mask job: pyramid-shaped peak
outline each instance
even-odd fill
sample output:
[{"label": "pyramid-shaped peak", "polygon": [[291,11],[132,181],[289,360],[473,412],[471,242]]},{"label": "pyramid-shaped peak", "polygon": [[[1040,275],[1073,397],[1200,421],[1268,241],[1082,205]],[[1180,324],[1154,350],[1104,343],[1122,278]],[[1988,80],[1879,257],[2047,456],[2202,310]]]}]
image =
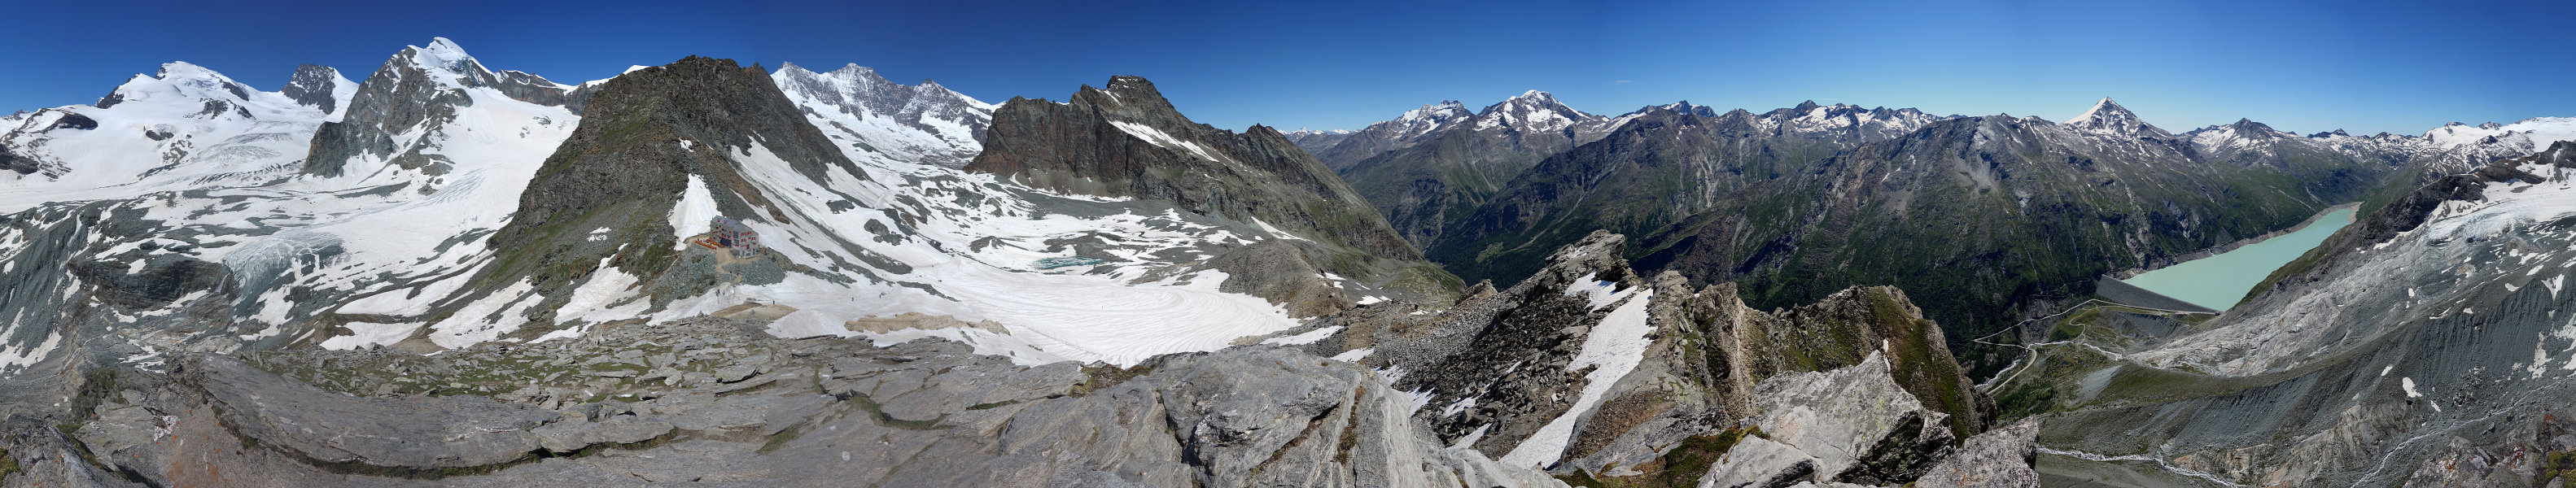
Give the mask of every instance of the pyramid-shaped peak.
[{"label": "pyramid-shaped peak", "polygon": [[425,46],[416,47],[421,55],[445,58],[472,58],[469,54],[458,44],[449,39],[442,37],[434,37],[432,42]]},{"label": "pyramid-shaped peak", "polygon": [[2109,97],[2104,97],[2088,110],[2075,118],[2067,121],[2068,124],[2075,124],[2086,120],[2107,117],[2119,117],[2123,116],[2134,119],[2136,115]]},{"label": "pyramid-shaped peak", "polygon": [[2169,134],[2145,122],[2138,116],[2109,97],[2104,97],[2090,109],[2078,116],[2063,123],[2067,126],[2082,131],[2100,134],[2124,136],[2165,135]]}]

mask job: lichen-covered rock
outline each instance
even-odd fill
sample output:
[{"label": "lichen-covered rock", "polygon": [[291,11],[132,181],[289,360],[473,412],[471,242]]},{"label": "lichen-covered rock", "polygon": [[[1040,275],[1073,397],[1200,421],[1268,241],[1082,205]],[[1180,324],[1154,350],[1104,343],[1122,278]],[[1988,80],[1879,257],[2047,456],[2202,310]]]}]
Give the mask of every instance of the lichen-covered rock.
[{"label": "lichen-covered rock", "polygon": [[470,396],[393,399],[358,398],[339,394],[250,367],[223,356],[195,356],[181,367],[185,380],[199,386],[232,427],[259,441],[318,461],[416,469],[458,468],[496,464],[517,460],[542,445],[537,436],[529,431],[558,418],[555,413]]},{"label": "lichen-covered rock", "polygon": [[544,425],[530,430],[539,438],[541,446],[558,453],[575,451],[596,444],[626,444],[640,442],[662,436],[672,431],[674,427],[668,422],[655,419],[620,414],[597,422],[575,420]]},{"label": "lichen-covered rock", "polygon": [[2040,486],[2039,475],[2034,469],[2037,453],[2036,437],[2038,430],[2036,421],[2024,421],[1972,437],[1952,456],[1937,463],[1915,482],[1915,486],[1927,487],[1994,488],[2035,488]]},{"label": "lichen-covered rock", "polygon": [[1952,439],[1942,413],[1925,409],[1922,404],[1893,381],[1884,355],[1873,353],[1859,365],[1826,372],[1789,373],[1764,381],[1755,392],[1756,423],[1769,438],[1813,457],[1818,480],[1893,484],[1914,480],[1935,461],[1948,455]]},{"label": "lichen-covered rock", "polygon": [[[236,481],[289,486],[545,486],[688,482],[805,486],[1090,486],[1563,487],[1537,470],[1505,466],[1474,450],[1445,447],[1413,426],[1413,399],[1368,369],[1270,345],[1167,356],[1127,369],[1059,363],[1031,366],[973,353],[963,344],[931,339],[878,347],[865,340],[773,338],[758,320],[704,318],[603,328],[595,336],[512,346],[458,349],[426,357],[388,350],[297,350],[185,357],[178,375],[163,382],[148,372],[120,369],[135,379],[99,382],[80,401],[96,414],[76,430],[107,471],[84,465],[42,478],[123,473],[170,487]],[[608,379],[578,371],[632,371],[654,364],[653,373]]]},{"label": "lichen-covered rock", "polygon": [[1732,447],[1699,481],[1700,488],[1767,488],[1783,486],[1812,479],[1817,468],[1816,459],[1793,447],[1763,438],[1749,436]]}]

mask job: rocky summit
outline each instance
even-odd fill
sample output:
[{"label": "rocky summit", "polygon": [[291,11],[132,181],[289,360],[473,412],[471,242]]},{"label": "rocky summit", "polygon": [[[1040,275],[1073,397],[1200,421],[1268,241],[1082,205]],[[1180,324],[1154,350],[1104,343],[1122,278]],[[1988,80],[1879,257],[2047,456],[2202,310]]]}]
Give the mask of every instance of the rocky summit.
[{"label": "rocky summit", "polygon": [[[1525,89],[1507,76],[1454,85],[1463,103],[1410,81],[1386,76],[1362,90],[1280,85],[1289,69],[1212,79],[1273,45],[1211,43],[1182,62],[1120,64],[1147,73],[1074,88],[1045,50],[983,55],[1020,31],[1101,30],[1081,15],[1014,13],[935,23],[951,35],[896,37],[850,31],[887,64],[805,64],[677,54],[573,85],[499,64],[567,67],[546,50],[510,49],[489,64],[449,38],[396,47],[371,70],[287,62],[240,79],[188,61],[143,66],[96,100],[0,116],[0,487],[249,486],[1520,487],[2567,487],[2576,471],[2576,121],[2444,125],[2418,135],[2289,132],[2307,120],[2247,118],[2188,130],[2169,98],[2100,99],[2074,118],[1966,115],[1818,100],[1753,111],[1680,102],[1600,108],[1601,86]],[[1344,130],[1202,124],[1306,117],[1273,102],[1393,117]],[[2238,302],[2203,306],[2148,278],[2228,267],[2205,285]],[[1165,41],[1136,60],[1165,59],[1169,33],[1131,26],[1100,39]],[[1073,92],[1061,101],[991,92],[1036,79]],[[1510,60],[1566,57],[1560,48],[1516,42]],[[1414,32],[1411,55],[1468,47]],[[909,23],[910,7],[860,15],[874,26]],[[1335,59],[1377,55],[1330,45],[1289,52]],[[1631,96],[1671,80],[1600,80]],[[884,50],[972,57],[987,70]],[[1916,89],[1940,88],[1938,76],[1892,71]],[[1654,43],[1718,34],[1661,28]],[[1817,79],[1817,90],[1861,91],[1849,80]],[[1279,100],[1227,100],[1247,89]]]}]

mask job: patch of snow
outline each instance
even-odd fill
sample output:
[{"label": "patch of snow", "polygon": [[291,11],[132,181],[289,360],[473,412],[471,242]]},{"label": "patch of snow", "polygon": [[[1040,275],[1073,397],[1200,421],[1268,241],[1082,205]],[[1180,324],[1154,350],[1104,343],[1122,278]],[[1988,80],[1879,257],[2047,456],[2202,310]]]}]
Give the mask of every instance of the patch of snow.
[{"label": "patch of snow", "polygon": [[1460,399],[1445,407],[1442,411],[1439,416],[1443,417],[1452,416],[1466,411],[1477,403],[1475,397],[1469,397]]},{"label": "patch of snow", "polygon": [[348,349],[365,347],[375,345],[390,345],[410,337],[422,325],[418,323],[390,323],[348,322],[341,325],[351,330],[353,334],[333,337],[324,341],[321,346],[327,349]]},{"label": "patch of snow", "polygon": [[60,346],[63,337],[60,332],[54,332],[45,341],[32,347],[20,348],[13,348],[0,346],[0,372],[11,373],[42,360]]},{"label": "patch of snow", "polygon": [[1273,345],[1301,345],[1310,344],[1327,338],[1340,331],[1344,327],[1337,325],[1293,335],[1266,339],[1260,344]]},{"label": "patch of snow", "polygon": [[1375,352],[1373,348],[1362,348],[1343,352],[1332,357],[1330,359],[1347,362],[1357,362]]},{"label": "patch of snow", "polygon": [[1488,430],[1492,425],[1490,422],[1479,426],[1468,434],[1461,437],[1449,447],[1453,449],[1469,449],[1486,434]]},{"label": "patch of snow", "polygon": [[1229,162],[1230,160],[1220,158],[1218,153],[1211,151],[1197,143],[1172,136],[1150,126],[1138,123],[1112,120],[1111,124],[1122,131],[1154,145],[1188,153],[1212,162]]},{"label": "patch of snow", "polygon": [[1580,396],[1568,410],[1546,424],[1497,461],[1513,466],[1544,467],[1555,463],[1562,457],[1573,434],[1574,424],[1598,405],[1611,387],[1637,367],[1651,341],[1647,336],[1654,330],[1648,323],[1647,306],[1653,296],[1652,289],[1635,289],[1617,294],[1625,301],[1594,326],[1580,351],[1566,368],[1578,370],[1592,366]]},{"label": "patch of snow", "polygon": [[430,340],[439,346],[451,349],[460,348],[487,341],[514,330],[526,321],[523,314],[526,308],[541,299],[533,294],[533,281],[523,280],[507,288],[496,291],[458,310],[447,318],[431,326]]},{"label": "patch of snow", "polygon": [[1563,294],[1569,296],[1580,294],[1585,295],[1590,305],[1590,309],[1596,311],[1617,301],[1625,296],[1622,292],[1617,291],[1618,283],[1610,281],[1596,280],[1597,272],[1578,279],[1563,290]]},{"label": "patch of snow", "polygon": [[[675,231],[675,238],[684,239],[709,232],[712,217],[719,215],[711,193],[701,177],[692,173],[688,178],[687,186],[671,213],[668,222]],[[675,242],[675,249],[686,246],[686,242]]]}]

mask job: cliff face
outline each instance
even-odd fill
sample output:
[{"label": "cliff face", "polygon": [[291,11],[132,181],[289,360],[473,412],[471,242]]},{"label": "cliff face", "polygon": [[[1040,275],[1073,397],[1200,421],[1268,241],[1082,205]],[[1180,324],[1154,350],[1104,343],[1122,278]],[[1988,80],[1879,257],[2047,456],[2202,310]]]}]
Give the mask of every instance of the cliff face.
[{"label": "cliff face", "polygon": [[1327,271],[1426,297],[1447,297],[1457,286],[1455,278],[1423,261],[1418,250],[1401,239],[1376,212],[1343,181],[1275,129],[1258,125],[1241,134],[1188,121],[1145,78],[1115,76],[1105,88],[1085,87],[1067,103],[1015,98],[996,110],[992,127],[987,130],[985,149],[965,170],[996,174],[1040,189],[1089,195],[1170,201],[1183,210],[1240,221],[1255,221],[1293,233],[1306,257]]}]

